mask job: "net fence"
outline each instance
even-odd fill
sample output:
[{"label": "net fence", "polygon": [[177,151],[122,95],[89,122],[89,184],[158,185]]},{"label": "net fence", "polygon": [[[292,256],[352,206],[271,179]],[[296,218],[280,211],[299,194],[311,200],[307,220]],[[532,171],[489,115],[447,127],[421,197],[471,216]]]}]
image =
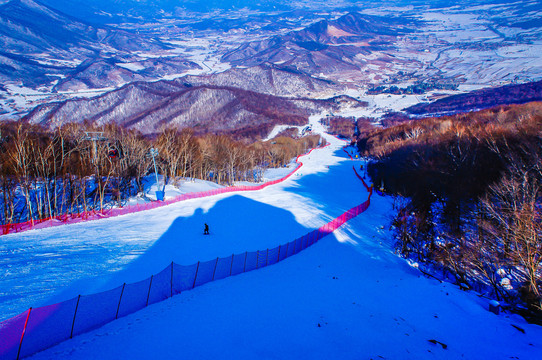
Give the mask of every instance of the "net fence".
[{"label": "net fence", "polygon": [[345,223],[368,209],[372,193],[372,188],[363,183],[369,191],[369,197],[367,201],[351,209],[317,229],[301,237],[274,248],[236,254],[186,266],[172,263],[160,272],[138,282],[123,285],[114,289],[91,295],[81,295],[75,298],[58,303],[37,308],[31,308],[24,312],[0,323],[0,360],[10,360],[25,357],[53,346],[72,337],[95,329],[118,318],[135,312],[145,307],[209,282],[240,274],[278,263],[311,246],[327,235],[331,233]]}]

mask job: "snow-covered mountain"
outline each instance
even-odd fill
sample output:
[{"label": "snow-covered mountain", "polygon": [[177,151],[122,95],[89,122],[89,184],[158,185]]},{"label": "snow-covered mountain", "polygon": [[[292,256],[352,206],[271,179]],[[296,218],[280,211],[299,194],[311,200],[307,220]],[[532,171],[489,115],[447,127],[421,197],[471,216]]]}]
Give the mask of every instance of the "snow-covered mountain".
[{"label": "snow-covered mountain", "polygon": [[[192,127],[199,133],[214,132],[245,133],[249,137],[265,137],[275,124],[305,125],[311,113],[337,109],[340,105],[363,106],[363,102],[347,97],[332,97],[332,91],[340,87],[330,82],[314,78],[304,74],[280,69],[270,66],[261,66],[246,69],[235,69],[211,76],[187,76],[173,81],[143,82],[134,82],[119,89],[91,99],[80,99],[42,105],[35,108],[24,120],[51,128],[57,127],[69,122],[78,122],[89,121],[97,125],[102,125],[113,122],[130,129],[136,129],[145,134],[155,133],[166,127]],[[327,96],[327,100],[317,100],[309,99],[317,95]]]},{"label": "snow-covered mountain", "polygon": [[376,50],[380,51],[390,47],[398,36],[411,31],[407,25],[413,26],[411,22],[403,20],[373,16],[362,15],[356,12],[352,12],[332,21],[323,20],[301,30],[295,31],[264,40],[247,43],[225,54],[222,60],[238,65],[255,65],[268,62],[278,64],[311,74],[332,74],[336,72],[359,71],[365,67],[362,59]]},{"label": "snow-covered mountain", "polygon": [[[96,26],[64,14],[32,0],[12,0],[0,6],[0,81],[5,82],[15,82],[31,87],[48,85],[54,81],[60,82],[56,90],[67,90],[110,87],[132,81],[157,77],[157,72],[150,69],[155,66],[160,66],[160,62],[153,64],[141,65],[137,70],[147,69],[144,73],[122,65],[133,60],[132,52],[158,53],[170,48],[156,39],[143,37],[132,32],[104,25]],[[168,67],[174,66],[166,73],[180,73],[189,69],[199,68],[199,66],[184,59],[177,58],[175,62],[169,61]]]}]

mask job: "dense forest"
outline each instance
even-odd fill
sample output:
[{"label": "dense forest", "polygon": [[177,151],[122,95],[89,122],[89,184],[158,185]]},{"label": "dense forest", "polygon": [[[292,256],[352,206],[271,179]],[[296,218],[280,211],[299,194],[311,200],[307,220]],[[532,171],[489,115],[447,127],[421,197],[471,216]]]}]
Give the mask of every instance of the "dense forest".
[{"label": "dense forest", "polygon": [[521,84],[513,84],[495,88],[482,89],[462,94],[448,96],[430,103],[419,103],[404,110],[408,113],[420,115],[429,114],[446,113],[463,111],[464,112],[474,109],[485,109],[505,104],[522,104],[542,100],[542,81],[538,81]]},{"label": "dense forest", "polygon": [[523,312],[535,321],[542,323],[542,103],[535,102],[522,105],[501,106],[481,111],[444,117],[408,121],[386,128],[377,129],[361,127],[358,145],[361,153],[374,159],[369,165],[368,171],[376,187],[395,197],[396,214],[393,223],[398,253],[420,263],[442,271],[441,275],[454,279],[464,289],[476,288],[495,297],[517,311]]},{"label": "dense forest", "polygon": [[320,121],[327,129],[329,133],[346,139],[350,139],[354,133],[356,120],[354,117],[348,117],[333,116],[325,118]]},{"label": "dense forest", "polygon": [[144,193],[144,177],[154,171],[150,150],[155,148],[158,171],[170,183],[176,183],[181,179],[202,179],[231,186],[235,181],[260,182],[265,169],[287,165],[294,157],[316,146],[322,141],[319,136],[309,136],[298,139],[279,137],[270,142],[249,143],[235,140],[229,135],[208,134],[196,136],[191,128],[180,130],[167,128],[151,137],[113,125],[97,128],[87,124],[68,124],[52,131],[25,123],[1,123],[0,131],[0,223],[6,224],[102,209],[114,206],[123,206],[129,197]]}]

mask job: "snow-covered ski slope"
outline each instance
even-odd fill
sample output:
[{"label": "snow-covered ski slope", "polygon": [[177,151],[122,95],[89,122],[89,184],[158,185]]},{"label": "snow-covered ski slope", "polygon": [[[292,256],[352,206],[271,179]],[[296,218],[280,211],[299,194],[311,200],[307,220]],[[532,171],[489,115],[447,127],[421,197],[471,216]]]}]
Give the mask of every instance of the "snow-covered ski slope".
[{"label": "snow-covered ski slope", "polygon": [[[451,285],[426,278],[393,253],[387,225],[392,206],[387,199],[373,196],[371,208],[310,248],[273,266],[207,284],[146,308],[35,355],[35,359],[101,359],[194,358],[341,359],[456,359],[539,359],[542,352],[542,328],[526,323],[517,316],[495,315],[487,311],[488,301],[471,292],[464,292]],[[121,217],[9,235],[0,239],[2,249],[11,261],[2,261],[2,304],[11,299],[8,311],[23,312],[27,307],[46,304],[115,287],[125,282],[138,281],[165,268],[171,261],[186,265],[242,252],[275,247],[305,234],[367,199],[367,193],[351,169],[353,163],[341,149],[344,143],[326,135],[332,145],[302,159],[304,166],[286,182],[258,191],[196,199],[153,210]],[[211,236],[202,235],[204,222],[210,224]],[[314,122],[312,130],[322,130]]]}]

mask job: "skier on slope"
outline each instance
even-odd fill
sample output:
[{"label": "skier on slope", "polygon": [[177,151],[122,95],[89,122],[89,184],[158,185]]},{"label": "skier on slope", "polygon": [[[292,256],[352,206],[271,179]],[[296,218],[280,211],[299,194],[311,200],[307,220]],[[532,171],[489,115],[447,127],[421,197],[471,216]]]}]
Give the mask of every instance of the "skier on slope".
[{"label": "skier on slope", "polygon": [[209,227],[207,223],[205,223],[204,226],[204,235],[209,235]]}]

